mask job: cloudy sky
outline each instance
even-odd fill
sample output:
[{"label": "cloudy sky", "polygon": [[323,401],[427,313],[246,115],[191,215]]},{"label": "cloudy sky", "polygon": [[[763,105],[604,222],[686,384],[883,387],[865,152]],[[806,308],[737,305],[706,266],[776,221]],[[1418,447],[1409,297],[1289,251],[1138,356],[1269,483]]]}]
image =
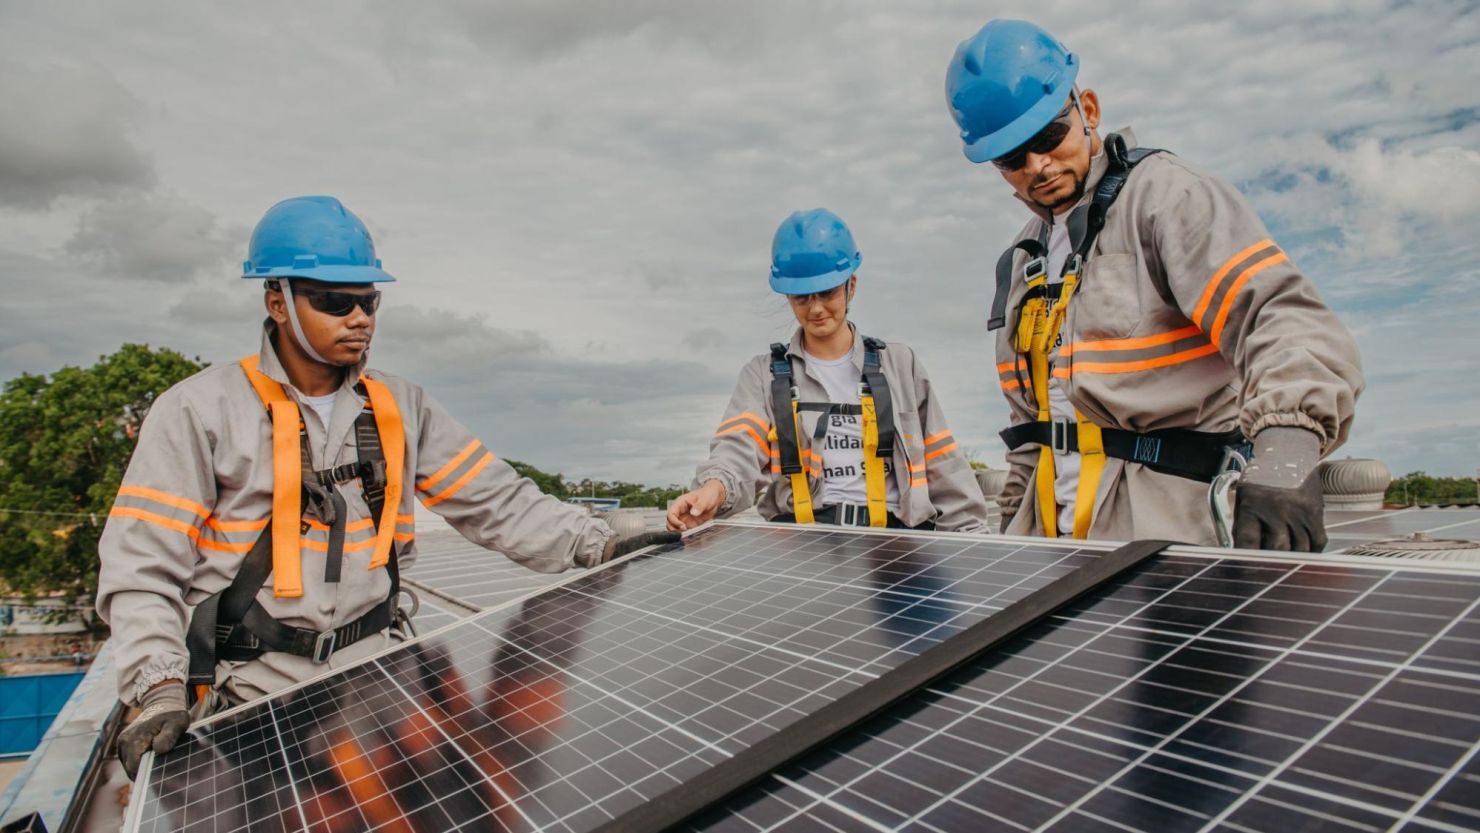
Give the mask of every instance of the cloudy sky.
[{"label": "cloudy sky", "polygon": [[294,194],[333,193],[365,219],[392,274],[372,364],[417,379],[501,454],[572,475],[663,483],[687,480],[722,410],[741,363],[790,331],[790,312],[766,287],[770,235],[789,211],[827,205],[850,221],[864,256],[854,317],[865,332],[913,344],[934,376],[956,436],[982,460],[1001,463],[996,431],[1006,422],[985,330],[992,263],[1025,217],[994,170],[965,161],[944,103],[943,72],[955,45],[995,15],[1038,20],[1083,57],[1082,83],[1099,91],[1108,128],[1131,124],[1144,144],[1167,148],[1239,184],[1360,341],[1369,383],[1346,454],[1380,457],[1396,471],[1474,474],[1480,454],[1480,9],[1475,2],[1151,2],[1112,16],[1106,3],[1004,4],[596,2],[298,3],[0,3],[0,378],[92,361],[127,341],[164,345],[219,363],[255,351],[262,291],[238,276],[250,227],[273,202]]}]

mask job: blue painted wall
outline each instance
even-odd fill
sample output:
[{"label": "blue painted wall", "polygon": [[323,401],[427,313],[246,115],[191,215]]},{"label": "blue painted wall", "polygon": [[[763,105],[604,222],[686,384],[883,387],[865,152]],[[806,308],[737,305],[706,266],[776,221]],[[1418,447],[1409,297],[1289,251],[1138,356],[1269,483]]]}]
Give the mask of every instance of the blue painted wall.
[{"label": "blue painted wall", "polygon": [[34,750],[56,716],[83,677],[83,672],[71,673],[0,677],[0,756],[24,755]]}]

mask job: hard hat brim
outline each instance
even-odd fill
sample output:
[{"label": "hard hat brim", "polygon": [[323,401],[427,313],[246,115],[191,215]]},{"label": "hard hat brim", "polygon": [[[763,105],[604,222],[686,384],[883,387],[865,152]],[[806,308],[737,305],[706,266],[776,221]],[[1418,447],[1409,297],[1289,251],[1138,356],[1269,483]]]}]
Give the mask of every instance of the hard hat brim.
[{"label": "hard hat brim", "polygon": [[846,269],[811,277],[797,278],[781,276],[771,276],[768,280],[773,291],[785,295],[807,295],[828,291],[844,283],[855,273],[862,258],[858,258]]},{"label": "hard hat brim", "polygon": [[1078,61],[1071,53],[1070,62],[1057,81],[1052,92],[1046,93],[1036,104],[1006,126],[971,143],[964,144],[963,152],[972,163],[984,163],[1003,156],[1022,145],[1051,122],[1062,109],[1077,77]]},{"label": "hard hat brim", "polygon": [[379,268],[371,266],[349,265],[324,265],[310,268],[276,267],[264,270],[245,272],[242,277],[246,279],[301,278],[327,283],[358,284],[368,283],[391,282],[396,280],[393,276]]}]

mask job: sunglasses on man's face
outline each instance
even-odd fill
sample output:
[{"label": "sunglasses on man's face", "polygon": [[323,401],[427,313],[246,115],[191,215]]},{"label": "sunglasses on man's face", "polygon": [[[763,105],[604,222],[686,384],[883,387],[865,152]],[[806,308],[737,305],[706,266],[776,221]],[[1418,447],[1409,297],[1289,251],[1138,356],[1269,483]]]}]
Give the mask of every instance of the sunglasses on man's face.
[{"label": "sunglasses on man's face", "polygon": [[1056,150],[1062,143],[1073,127],[1072,115],[1075,108],[1072,99],[1070,104],[1051,122],[1021,145],[1004,155],[991,161],[1001,171],[1007,173],[1019,171],[1026,165],[1028,154],[1043,155]]},{"label": "sunglasses on man's face", "polygon": [[336,317],[348,316],[357,305],[368,316],[375,316],[381,297],[381,291],[375,291],[365,294],[352,293],[340,291],[315,289],[294,289],[294,295],[305,298],[315,311]]}]

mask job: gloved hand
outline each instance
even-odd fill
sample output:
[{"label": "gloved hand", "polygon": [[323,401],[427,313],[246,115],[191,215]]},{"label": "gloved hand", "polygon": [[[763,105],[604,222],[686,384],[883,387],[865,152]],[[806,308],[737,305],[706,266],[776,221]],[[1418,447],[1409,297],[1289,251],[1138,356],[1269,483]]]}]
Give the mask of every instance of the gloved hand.
[{"label": "gloved hand", "polygon": [[648,546],[678,542],[681,538],[681,533],[669,531],[647,531],[645,522],[641,516],[633,514],[600,513],[596,516],[615,532],[601,550],[577,554],[576,562],[579,566],[590,568]]},{"label": "gloved hand", "polygon": [[1315,470],[1320,458],[1320,439],[1311,431],[1293,427],[1272,427],[1260,432],[1254,440],[1254,459],[1239,479],[1235,491],[1234,545],[1241,548],[1321,552],[1327,543],[1324,521],[1323,489]]},{"label": "gloved hand", "polygon": [[168,682],[148,690],[140,701],[141,713],[119,736],[117,747],[120,758],[129,780],[135,779],[143,753],[151,748],[158,756],[173,748],[190,724],[185,685],[180,682]]}]

